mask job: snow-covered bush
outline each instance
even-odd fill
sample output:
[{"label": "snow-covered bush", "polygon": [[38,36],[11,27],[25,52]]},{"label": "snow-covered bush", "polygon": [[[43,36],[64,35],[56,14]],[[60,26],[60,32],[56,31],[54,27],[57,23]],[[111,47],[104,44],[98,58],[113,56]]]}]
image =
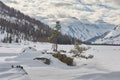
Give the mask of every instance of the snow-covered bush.
[{"label": "snow-covered bush", "polygon": [[60,50],[60,52],[66,53],[66,51],[64,50]]},{"label": "snow-covered bush", "polygon": [[89,56],[83,55],[82,55],[79,57],[86,59],[91,59],[95,56],[91,55],[87,55]]},{"label": "snow-covered bush", "polygon": [[35,60],[39,60],[44,61],[42,62],[48,65],[50,65],[51,61],[50,59],[42,57],[41,58],[37,57],[37,58],[32,59]]},{"label": "snow-covered bush", "polygon": [[77,47],[79,48],[70,50],[70,53],[73,53],[73,57],[81,57],[81,54],[85,51],[89,49],[90,48],[82,47]]},{"label": "snow-covered bush", "polygon": [[32,52],[37,51],[35,48],[31,47],[26,47],[28,48],[24,48],[21,52],[21,53]]},{"label": "snow-covered bush", "polygon": [[93,55],[89,55],[88,58],[88,59],[92,59],[94,56]]},{"label": "snow-covered bush", "polygon": [[70,53],[74,54],[73,55],[73,57],[83,57],[82,54],[82,53],[90,48],[90,47],[83,46],[79,46],[79,44],[76,40],[74,47],[74,49],[70,50]]},{"label": "snow-covered bush", "polygon": [[73,58],[68,57],[64,54],[56,53],[58,54],[53,54],[54,57],[58,59],[62,62],[67,64],[68,65],[73,66]]}]

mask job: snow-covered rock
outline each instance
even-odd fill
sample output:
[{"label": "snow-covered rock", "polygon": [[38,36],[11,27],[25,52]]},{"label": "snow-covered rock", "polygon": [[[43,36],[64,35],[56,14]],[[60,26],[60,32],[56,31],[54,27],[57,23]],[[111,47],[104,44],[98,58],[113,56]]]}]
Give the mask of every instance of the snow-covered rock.
[{"label": "snow-covered rock", "polygon": [[[30,78],[24,69],[16,68],[8,68],[10,69],[3,72],[0,72],[0,80],[30,80]],[[3,70],[4,70],[4,69],[3,68]]]}]

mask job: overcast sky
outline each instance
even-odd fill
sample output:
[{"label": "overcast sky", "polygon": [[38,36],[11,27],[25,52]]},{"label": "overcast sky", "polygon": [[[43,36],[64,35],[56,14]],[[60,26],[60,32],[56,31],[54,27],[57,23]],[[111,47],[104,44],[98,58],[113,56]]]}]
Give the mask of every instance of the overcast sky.
[{"label": "overcast sky", "polygon": [[119,5],[120,8],[120,0],[109,0],[112,1],[118,5]]},{"label": "overcast sky", "polygon": [[[102,20],[106,22],[116,24],[116,25],[120,24],[120,0],[0,0],[6,3],[10,6],[15,8],[29,15],[34,15],[48,18],[45,16],[49,15],[53,16],[53,18],[52,16],[53,22],[55,18],[59,18],[60,17],[55,17],[61,15],[67,18],[68,16],[72,17],[76,17],[78,19],[82,19],[82,18],[91,20],[92,21]],[[68,5],[56,7],[55,8],[54,4],[58,3],[56,4],[60,3],[63,4],[63,3],[67,4],[76,3],[78,4],[74,4],[69,8],[68,9],[69,5]],[[83,10],[82,12],[82,9],[86,9],[87,6],[91,11],[87,10]],[[79,5],[79,1],[85,4],[87,5],[83,5],[80,3]],[[17,2],[15,3],[11,3],[11,1],[13,2]],[[89,6],[86,4],[90,4]],[[67,8],[67,12],[66,10]],[[17,3],[19,4],[16,4]],[[45,11],[42,11],[43,10]],[[44,16],[41,16],[42,15]]]},{"label": "overcast sky", "polygon": [[120,8],[120,0],[80,0],[86,3],[98,3],[107,4],[107,5],[116,7]]}]

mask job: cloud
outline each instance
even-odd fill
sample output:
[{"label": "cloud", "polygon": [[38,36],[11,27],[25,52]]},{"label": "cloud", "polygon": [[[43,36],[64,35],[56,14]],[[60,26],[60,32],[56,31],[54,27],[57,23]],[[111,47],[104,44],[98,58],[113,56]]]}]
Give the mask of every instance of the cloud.
[{"label": "cloud", "polygon": [[[45,20],[49,19],[48,20],[48,22],[52,23],[55,20],[59,18],[62,22],[62,20],[66,20],[67,21],[69,17],[71,21],[71,17],[74,17],[78,19],[88,19],[92,22],[95,22],[97,20],[105,20],[103,21],[108,22],[114,24],[120,24],[120,0],[44,0],[46,1],[42,0],[34,0],[36,1],[32,0],[31,1],[27,0],[22,0],[24,1],[18,0],[1,0],[5,2],[6,1],[15,1],[19,3],[20,4],[11,3],[7,3],[8,5],[17,9],[25,13],[26,14],[31,15],[33,17],[37,17],[38,20],[40,18],[42,21],[44,17]],[[61,4],[62,3],[66,4],[66,3],[68,4],[73,3],[72,6],[67,5],[56,7],[55,8],[54,4],[59,4],[57,3]],[[79,1],[83,4],[81,4],[78,2],[76,1]],[[94,11],[89,11],[92,10]],[[32,2],[33,1],[35,2]]]},{"label": "cloud", "polygon": [[118,5],[120,5],[120,0],[110,0],[113,2]]},{"label": "cloud", "polygon": [[120,8],[120,0],[85,0],[81,2],[84,2],[86,4],[90,4],[94,5],[97,4],[95,5],[100,4],[106,4],[104,5],[108,4],[106,5],[117,8]]},{"label": "cloud", "polygon": [[105,3],[113,7],[115,7],[120,8],[120,0],[104,0],[104,4]]},{"label": "cloud", "polygon": [[[101,19],[105,21],[106,22],[115,24],[119,24],[120,20],[120,5],[118,5],[120,2],[120,1],[116,0],[90,0],[88,1],[86,0],[85,4],[91,4],[92,5],[91,8],[94,9],[95,12],[92,12],[92,15],[89,15],[88,18],[93,21],[95,21]],[[97,5],[99,4],[102,4],[102,6]]]}]

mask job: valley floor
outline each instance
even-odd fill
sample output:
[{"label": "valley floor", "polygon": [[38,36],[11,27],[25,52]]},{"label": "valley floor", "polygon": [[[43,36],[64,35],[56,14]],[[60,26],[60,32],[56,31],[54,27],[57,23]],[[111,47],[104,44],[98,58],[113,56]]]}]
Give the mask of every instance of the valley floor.
[{"label": "valley floor", "polygon": [[[43,63],[38,64],[39,62],[30,61],[26,62],[24,58],[19,60],[20,59],[13,59],[18,57],[16,56],[21,55],[18,53],[21,53],[22,49],[26,47],[33,47],[39,51],[51,51],[51,44],[47,43],[40,43],[22,44],[4,44],[0,43],[0,80],[120,80],[120,46],[96,46],[92,45],[91,47],[89,44],[90,49],[83,54],[90,54],[94,55],[94,58],[92,59],[84,60],[86,59],[75,58],[74,60],[76,64],[76,66],[67,66],[66,64],[62,63],[58,63],[53,61],[53,64],[49,65],[41,64]],[[75,46],[71,45],[59,45],[59,50],[65,50],[68,52]],[[16,65],[21,65],[25,68],[24,69],[16,68],[12,68],[11,65],[18,66]]]}]

